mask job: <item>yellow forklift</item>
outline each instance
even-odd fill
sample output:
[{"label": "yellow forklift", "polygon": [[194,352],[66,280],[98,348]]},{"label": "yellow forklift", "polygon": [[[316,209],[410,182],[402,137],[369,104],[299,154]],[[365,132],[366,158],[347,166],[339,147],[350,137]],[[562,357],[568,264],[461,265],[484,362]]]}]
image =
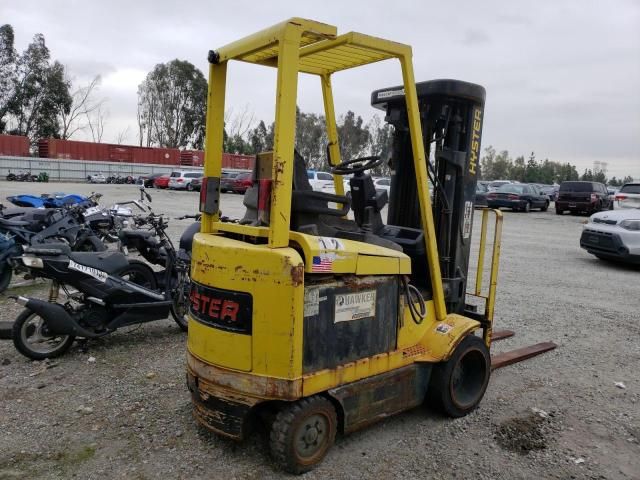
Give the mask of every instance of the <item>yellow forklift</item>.
[{"label": "yellow forklift", "polygon": [[[474,291],[467,293],[475,187],[478,173],[485,90],[477,85],[447,79],[415,84],[410,46],[353,32],[338,35],[334,26],[295,17],[209,53],[209,88],[206,135],[206,159],[200,199],[201,231],[194,239],[186,374],[197,420],[217,433],[240,441],[257,418],[264,420],[269,430],[271,457],[287,472],[303,473],[319,463],[333,444],[337,432],[348,433],[390,415],[429,402],[451,417],[465,416],[479,404],[486,390],[492,369],[490,352],[502,219],[499,211],[483,210]],[[245,217],[233,222],[221,216],[219,207],[227,65],[231,59],[276,68],[274,151],[257,154],[252,187],[244,194]],[[379,156],[341,160],[331,82],[333,73],[389,59],[399,60],[404,84],[372,92],[371,105],[382,110],[394,128],[391,192],[376,191],[369,171],[384,161]],[[317,75],[323,94],[328,142],[327,153],[335,181],[335,194],[313,191],[308,180],[305,159],[294,149],[298,74]],[[483,295],[484,262],[489,216],[495,214],[488,292]],[[501,360],[507,363],[539,352],[530,350]],[[349,174],[349,195],[345,195],[342,177]],[[386,225],[381,218],[384,206],[388,212]]]}]

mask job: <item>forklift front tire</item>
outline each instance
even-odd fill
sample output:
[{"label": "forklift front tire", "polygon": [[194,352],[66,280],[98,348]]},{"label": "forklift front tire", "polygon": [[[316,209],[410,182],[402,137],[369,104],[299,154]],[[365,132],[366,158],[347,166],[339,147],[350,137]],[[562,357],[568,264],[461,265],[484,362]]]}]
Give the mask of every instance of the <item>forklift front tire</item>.
[{"label": "forklift front tire", "polygon": [[292,474],[300,474],[309,471],[322,461],[329,449],[333,446],[337,429],[337,416],[333,404],[326,398],[317,395],[285,405],[278,413],[270,431],[270,447],[272,458],[279,467]]},{"label": "forklift front tire", "polygon": [[429,388],[428,397],[432,405],[450,417],[457,418],[467,415],[476,408],[484,396],[489,380],[491,372],[491,357],[488,349],[481,338],[472,334],[465,337],[455,349],[451,358],[447,361],[435,366]]}]

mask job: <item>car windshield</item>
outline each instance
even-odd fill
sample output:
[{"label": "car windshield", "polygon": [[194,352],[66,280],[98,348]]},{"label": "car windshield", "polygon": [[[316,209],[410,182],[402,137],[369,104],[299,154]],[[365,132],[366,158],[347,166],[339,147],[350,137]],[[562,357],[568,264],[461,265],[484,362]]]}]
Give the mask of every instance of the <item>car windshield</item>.
[{"label": "car windshield", "polygon": [[174,178],[182,176],[181,175],[181,173],[179,172],[171,172],[170,177]]},{"label": "car windshield", "polygon": [[565,192],[594,192],[594,187],[591,182],[563,182],[560,186],[560,191]]},{"label": "car windshield", "polygon": [[198,178],[202,176],[202,174],[200,173],[188,173],[184,175],[186,179],[187,178]]},{"label": "car windshield", "polygon": [[486,192],[487,190],[487,186],[483,184],[477,184],[476,188],[476,192]]},{"label": "car windshield", "polygon": [[524,185],[506,184],[507,185],[503,185],[496,191],[499,193],[513,193],[520,194],[524,192],[525,187]]},{"label": "car windshield", "polygon": [[619,193],[638,194],[640,194],[640,183],[636,184],[627,184],[625,185],[621,188]]}]

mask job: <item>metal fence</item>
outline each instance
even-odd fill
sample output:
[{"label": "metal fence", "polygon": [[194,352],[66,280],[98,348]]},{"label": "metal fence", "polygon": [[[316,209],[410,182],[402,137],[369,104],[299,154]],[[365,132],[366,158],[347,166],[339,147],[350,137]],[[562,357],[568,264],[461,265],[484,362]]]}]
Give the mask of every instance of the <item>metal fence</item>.
[{"label": "metal fence", "polygon": [[33,175],[37,175],[43,172],[47,173],[50,181],[82,182],[87,180],[87,176],[100,173],[107,177],[114,175],[137,177],[143,175],[157,173],[169,173],[176,170],[203,171],[201,167],[176,166],[166,165],[111,162],[54,159],[31,157],[20,157],[0,156],[0,179],[4,180],[9,173],[28,172]]}]

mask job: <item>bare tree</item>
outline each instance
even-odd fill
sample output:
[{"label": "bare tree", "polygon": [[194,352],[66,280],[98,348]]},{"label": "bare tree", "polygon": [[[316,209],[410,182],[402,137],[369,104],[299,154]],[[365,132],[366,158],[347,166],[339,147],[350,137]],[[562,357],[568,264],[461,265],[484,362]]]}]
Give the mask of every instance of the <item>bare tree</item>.
[{"label": "bare tree", "polygon": [[105,124],[109,114],[108,110],[104,110],[101,103],[97,107],[90,112],[86,114],[87,123],[87,127],[90,131],[94,142],[97,143],[101,143],[104,131]]},{"label": "bare tree", "polygon": [[129,135],[130,128],[128,125],[127,127],[119,132],[116,137],[116,144],[120,145],[123,144],[128,137]]},{"label": "bare tree", "polygon": [[[59,108],[58,113],[60,121],[62,139],[69,139],[77,132],[91,127],[91,116],[98,110],[100,110],[106,99],[96,99],[95,94],[98,89],[102,78],[98,75],[87,84],[78,88],[71,93],[72,102],[70,109]],[[71,80],[67,79],[68,83],[71,84]]]},{"label": "bare tree", "polygon": [[233,108],[226,110],[224,116],[225,127],[228,137],[237,137],[244,138],[251,128],[254,122],[255,112],[248,110],[250,109],[249,104],[245,104],[244,108],[235,115]]}]

